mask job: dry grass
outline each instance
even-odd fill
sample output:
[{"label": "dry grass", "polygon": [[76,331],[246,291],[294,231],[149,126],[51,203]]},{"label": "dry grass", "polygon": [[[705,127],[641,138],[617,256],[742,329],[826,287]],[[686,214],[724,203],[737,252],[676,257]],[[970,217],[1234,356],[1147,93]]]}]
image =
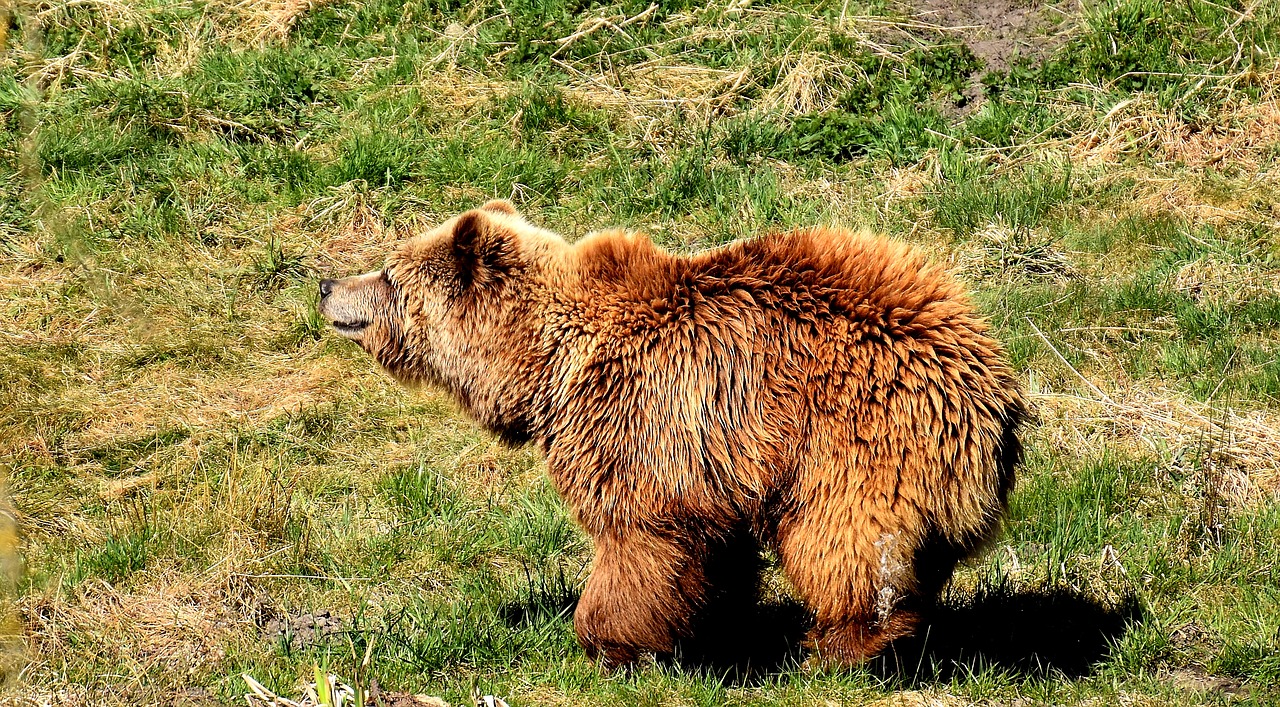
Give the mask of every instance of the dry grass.
[{"label": "dry grass", "polygon": [[325,360],[313,361],[300,367],[295,360],[278,358],[233,374],[200,372],[177,366],[150,367],[138,375],[115,379],[102,384],[70,388],[56,404],[79,411],[90,423],[66,439],[72,450],[79,446],[91,447],[116,438],[142,437],[176,427],[194,431],[224,429],[228,426],[256,426],[287,412],[311,407],[331,399],[352,374]]},{"label": "dry grass", "polygon": [[[1108,92],[1097,86],[1074,85],[1045,99],[1058,118],[1052,126],[1012,147],[987,149],[985,156],[1003,172],[1015,171],[1030,162],[1069,162],[1077,173],[1099,175],[1102,183],[1133,183],[1132,211],[1145,217],[1173,216],[1193,223],[1223,226],[1258,224],[1280,228],[1280,207],[1272,197],[1280,190],[1280,172],[1266,168],[1280,149],[1280,68],[1255,69],[1214,80],[1210,87],[1220,98],[1220,107],[1210,115],[1191,120],[1181,116],[1175,108],[1161,108],[1155,94],[1138,94],[1103,108],[1068,96],[1085,89],[1104,97]],[[1237,88],[1245,84],[1262,90],[1255,99]],[[1051,132],[1067,132],[1067,137],[1045,140],[1040,137]]]},{"label": "dry grass", "polygon": [[958,275],[973,281],[995,278],[1004,281],[1011,279],[1033,279],[1066,281],[1076,276],[1076,266],[1048,235],[1033,229],[1015,229],[998,220],[978,230],[961,248],[955,257]]},{"label": "dry grass", "polygon": [[845,65],[814,52],[801,52],[785,57],[779,68],[780,79],[766,92],[759,103],[759,108],[772,113],[791,116],[826,110],[832,107],[842,94],[854,84],[855,79],[846,74]]},{"label": "dry grass", "polygon": [[1120,101],[1104,112],[1078,103],[1066,102],[1054,105],[1065,116],[1056,127],[1077,126],[1069,138],[1018,146],[1018,152],[1041,159],[1062,155],[1084,170],[1102,170],[1112,178],[1136,181],[1135,210],[1146,215],[1172,214],[1193,222],[1221,225],[1260,221],[1275,227],[1280,226],[1280,212],[1269,197],[1280,190],[1280,179],[1273,170],[1261,169],[1280,150],[1280,73],[1273,69],[1236,78],[1267,88],[1260,98],[1252,99],[1225,83],[1218,90],[1225,96],[1222,107],[1208,120],[1187,121],[1172,110],[1160,110],[1155,96],[1146,95]]},{"label": "dry grass", "polygon": [[582,67],[560,62],[572,78],[567,88],[570,95],[590,106],[607,109],[625,116],[626,122],[637,127],[637,142],[647,142],[665,148],[664,152],[673,152],[678,136],[662,134],[670,131],[669,116],[676,112],[703,117],[728,111],[751,84],[752,68],[724,69],[685,64],[663,57],[615,71],[602,71],[595,67]]},{"label": "dry grass", "polygon": [[[1150,164],[1157,167],[1184,167],[1194,172],[1201,172],[1212,167],[1227,166],[1240,171],[1256,171],[1280,143],[1280,97],[1270,91],[1259,100],[1253,100],[1234,92],[1210,123],[1191,124],[1171,111],[1159,111],[1153,97],[1129,99],[1116,104],[1098,119],[1095,127],[1063,142],[1074,162],[1091,166],[1119,166],[1139,152],[1146,152],[1155,158]],[[1274,71],[1258,78],[1259,83],[1272,87],[1280,85],[1280,74]]]},{"label": "dry grass", "polygon": [[[1175,665],[1185,654],[1160,652],[1160,632],[1205,606],[1230,604],[1236,574],[1219,583],[1176,573],[1173,590],[1146,588],[1122,577],[1126,564],[1217,562],[1186,547],[1160,548],[1160,525],[1204,497],[1241,523],[1263,518],[1280,494],[1280,420],[1265,392],[1234,407],[1194,402],[1152,353],[1146,373],[1127,374],[1130,349],[1196,345],[1165,320],[1125,309],[1136,324],[1080,344],[1090,382],[1082,396],[1042,390],[1022,489],[1080,494],[1075,478],[1135,461],[1160,467],[1090,541],[1047,547],[1091,519],[1063,516],[1051,499],[1018,520],[994,558],[964,570],[956,585],[971,590],[991,581],[1050,582],[1049,558],[1064,558],[1081,593],[1107,599],[1136,588],[1155,616],[1099,663],[1097,678],[1017,677],[984,670],[928,686],[881,683],[862,675],[783,674],[767,685],[724,689],[708,677],[648,669],[627,677],[602,677],[573,646],[567,614],[539,626],[484,623],[536,588],[538,562],[569,568],[571,590],[587,551],[547,491],[537,449],[503,449],[432,392],[402,392],[353,348],[308,326],[316,277],[376,268],[399,238],[509,187],[535,219],[578,234],[616,214],[678,248],[818,220],[859,228],[873,224],[946,259],[984,294],[1009,290],[992,312],[1002,338],[1021,322],[1016,298],[1101,290],[1147,270],[1165,245],[1081,246],[1131,212],[1179,219],[1193,235],[1203,226],[1274,228],[1275,154],[1280,134],[1280,72],[1260,72],[1222,80],[1223,110],[1195,123],[1142,94],[1099,108],[1078,97],[1082,87],[1046,91],[1062,139],[1031,138],[1009,149],[973,150],[959,119],[945,112],[953,141],[880,159],[732,154],[716,141],[755,118],[786,135],[796,116],[835,109],[842,92],[868,81],[903,80],[915,52],[972,29],[931,24],[915,5],[896,5],[878,18],[863,7],[757,7],[735,0],[667,16],[651,43],[655,6],[595,6],[537,42],[537,68],[510,65],[514,42],[485,39],[522,9],[509,2],[384,29],[317,53],[327,98],[280,137],[240,129],[254,118],[183,108],[116,119],[101,101],[79,115],[75,101],[88,83],[149,82],[180,93],[206,56],[232,46],[248,62],[279,58],[299,20],[318,5],[308,0],[216,0],[175,21],[136,72],[80,46],[55,57],[9,52],[0,66],[18,66],[69,125],[138,127],[163,164],[210,164],[199,176],[165,182],[136,154],[119,157],[122,171],[44,167],[29,143],[30,193],[47,195],[34,229],[0,224],[0,345],[19,373],[0,412],[0,466],[16,461],[13,488],[20,510],[0,512],[23,528],[21,551],[35,571],[0,638],[23,632],[29,694],[0,696],[0,705],[182,703],[187,683],[241,698],[241,669],[291,696],[329,646],[286,655],[254,618],[326,609],[371,634],[426,646],[409,660],[380,643],[378,673],[409,688],[502,679],[524,703],[862,703],[908,707],[1050,702],[1149,704],[1169,701],[1134,665]],[[359,179],[333,185],[324,170],[346,158],[349,138],[369,132],[428,161],[435,149],[480,139],[545,157],[566,175],[545,193],[487,177],[508,167],[502,149],[488,162],[442,165],[443,183],[426,183],[417,172],[380,187]],[[1019,168],[1038,162],[1071,163],[1080,188],[1046,216],[984,214],[961,233],[939,226],[959,179],[992,179],[1019,189]],[[1196,256],[1156,285],[1196,304],[1231,307],[1280,295],[1280,272],[1259,252]],[[92,8],[104,37],[155,24],[155,9],[109,0],[39,4],[41,20],[65,25],[68,6]],[[129,532],[128,510],[145,507],[157,542],[138,569],[104,570],[102,549]],[[554,116],[547,133],[526,129],[519,110],[545,84],[592,114],[590,131]],[[163,193],[192,217],[178,231],[138,229],[133,207]],[[1075,369],[1026,346],[1019,364],[1030,379],[1070,391]],[[677,184],[674,208],[657,191],[701,144],[708,181]],[[299,184],[236,169],[301,154]],[[525,642],[472,654],[496,634],[533,635],[549,626],[563,644]],[[842,53],[856,50],[905,75],[868,76]],[[416,601],[427,619],[414,626],[377,624]],[[1030,313],[1049,332],[1072,324],[1050,305]],[[331,34],[374,3],[335,6]],[[19,549],[0,522],[0,570]],[[430,110],[443,135],[422,135],[418,105]],[[443,501],[427,497],[425,478],[447,480]],[[629,160],[647,170],[640,185],[625,180]],[[1137,184],[1120,199],[1106,194],[1118,179]],[[487,633],[458,639],[467,617]],[[1245,336],[1250,346],[1275,334],[1261,326]],[[246,101],[279,98],[245,85]],[[1261,561],[1237,572],[1246,579],[1265,571]],[[1247,84],[1264,90],[1253,100],[1234,90]],[[369,49],[397,32],[406,43]],[[1242,611],[1273,619],[1257,602]],[[1022,560],[1023,575],[1000,563]]]},{"label": "dry grass", "polygon": [[936,154],[926,157],[915,164],[902,167],[891,168],[884,177],[884,190],[880,197],[889,206],[899,203],[909,203],[919,198],[933,188],[938,178]]},{"label": "dry grass", "polygon": [[[1258,205],[1254,193],[1273,194],[1272,185],[1249,185],[1232,192],[1232,196],[1226,200],[1207,194],[1200,188],[1183,177],[1158,177],[1138,176],[1139,186],[1135,201],[1136,211],[1151,216],[1172,214],[1192,222],[1216,225],[1229,225],[1256,222],[1260,213],[1253,206]],[[1270,218],[1276,212],[1268,206],[1265,211],[1264,222],[1272,226],[1280,225],[1280,221]]]},{"label": "dry grass", "polygon": [[228,38],[250,44],[259,44],[269,41],[282,41],[286,40],[293,26],[302,15],[321,4],[323,0],[241,0],[237,2],[228,2],[222,7],[239,20],[230,29],[226,34]]},{"label": "dry grass", "polygon": [[159,669],[178,674],[203,672],[219,664],[229,643],[252,632],[260,600],[254,590],[241,580],[216,569],[207,576],[196,577],[156,571],[145,586],[124,592],[106,583],[93,581],[82,584],[71,599],[38,596],[25,598],[20,604],[34,652],[43,658],[33,671],[59,670],[61,663],[91,643],[100,657],[119,668],[116,678],[126,682],[138,680]]},{"label": "dry grass", "polygon": [[0,676],[10,676],[18,673],[29,663],[28,644],[16,590],[23,572],[21,542],[17,512],[10,506],[7,479],[0,479]]},{"label": "dry grass", "polygon": [[437,218],[434,214],[416,212],[411,205],[397,204],[397,213],[401,226],[389,224],[380,205],[381,196],[363,180],[355,180],[329,190],[326,194],[306,204],[300,209],[303,228],[299,229],[313,242],[309,251],[319,257],[318,267],[326,271],[343,272],[373,268],[382,262],[396,241],[422,229]]},{"label": "dry grass", "polygon": [[1103,392],[1088,397],[1055,393],[1041,393],[1036,398],[1047,440],[1054,449],[1093,449],[1103,446],[1114,450],[1127,449],[1136,456],[1167,459],[1186,469],[1200,471],[1216,479],[1217,492],[1237,509],[1253,507],[1280,499],[1280,417],[1270,411],[1239,411],[1190,400],[1175,391],[1130,388]]},{"label": "dry grass", "polygon": [[1195,300],[1222,305],[1236,305],[1267,297],[1280,296],[1280,269],[1269,269],[1256,265],[1246,265],[1236,262],[1230,262],[1221,258],[1207,257],[1192,261],[1182,266],[1175,274],[1172,283],[1173,289]]},{"label": "dry grass", "polygon": [[[219,42],[238,47],[256,47],[287,42],[293,26],[305,14],[326,0],[216,0],[199,6]],[[89,8],[99,29],[112,36],[132,27],[149,25],[156,14],[165,10],[164,6],[146,6],[114,0],[42,0],[30,5],[16,4],[17,14],[48,29],[69,24],[68,10]],[[17,46],[5,57],[22,66],[32,85],[46,89],[60,87],[68,78],[93,80],[110,78],[107,58],[82,47],[60,56],[46,57],[26,46]],[[151,73],[163,77],[177,77],[187,73],[197,63],[209,44],[209,38],[201,35],[200,30],[188,25],[179,35],[159,46]],[[206,122],[217,123],[217,116],[202,116]]]}]

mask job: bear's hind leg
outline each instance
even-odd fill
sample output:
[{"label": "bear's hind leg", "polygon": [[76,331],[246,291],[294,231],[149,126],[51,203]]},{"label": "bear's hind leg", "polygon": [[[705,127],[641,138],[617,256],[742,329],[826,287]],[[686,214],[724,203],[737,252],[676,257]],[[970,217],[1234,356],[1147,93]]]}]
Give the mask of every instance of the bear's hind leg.
[{"label": "bear's hind leg", "polygon": [[897,534],[881,533],[873,537],[849,535],[840,537],[811,526],[790,528],[780,539],[780,555],[785,573],[813,615],[814,624],[806,643],[816,652],[812,660],[823,665],[856,665],[875,657],[896,639],[912,634],[921,619],[911,569],[902,561]]},{"label": "bear's hind leg", "polygon": [[857,665],[877,656],[885,650],[893,640],[912,634],[920,620],[919,613],[905,608],[898,608],[883,616],[875,612],[856,611],[840,618],[830,617],[816,619],[808,641],[815,653],[814,660],[819,665],[834,666]]}]

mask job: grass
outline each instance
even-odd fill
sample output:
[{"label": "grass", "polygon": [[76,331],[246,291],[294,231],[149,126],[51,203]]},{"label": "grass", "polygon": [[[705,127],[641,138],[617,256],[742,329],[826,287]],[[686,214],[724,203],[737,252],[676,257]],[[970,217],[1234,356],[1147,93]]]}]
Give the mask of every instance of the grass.
[{"label": "grass", "polygon": [[[6,483],[0,526],[2,701],[13,704],[243,703],[248,673],[269,693],[300,696],[322,669],[384,694],[427,693],[460,705],[488,693],[518,704],[1272,704],[1280,700],[1280,306],[1280,15],[1273,3],[1124,0],[1008,5],[1012,40],[975,15],[940,24],[936,3],[788,0],[716,3],[540,0],[91,1],[7,4],[0,9],[0,452]],[[500,448],[433,391],[402,391],[324,326],[313,310],[318,278],[376,268],[397,239],[490,197],[513,198],[534,220],[574,238],[607,225],[643,229],[666,247],[690,251],[768,230],[822,222],[874,228],[922,247],[968,282],[1036,399],[1040,423],[1027,433],[1028,456],[1003,534],[984,558],[960,570],[923,634],[866,668],[826,674],[802,669],[793,642],[804,623],[772,574],[755,671],[745,675],[671,664],[605,676],[579,650],[571,610],[589,568],[590,548],[550,488],[534,450]],[[1021,46],[1009,61],[993,59],[989,40]]]}]

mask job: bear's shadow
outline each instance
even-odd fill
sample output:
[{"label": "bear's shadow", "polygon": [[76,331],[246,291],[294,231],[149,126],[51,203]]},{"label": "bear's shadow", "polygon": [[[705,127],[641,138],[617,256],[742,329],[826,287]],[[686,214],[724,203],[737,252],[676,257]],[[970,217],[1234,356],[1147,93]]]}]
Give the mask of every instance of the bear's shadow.
[{"label": "bear's shadow", "polygon": [[[941,683],[994,668],[1024,679],[1056,673],[1071,677],[1083,677],[1109,656],[1114,645],[1144,618],[1139,602],[1133,594],[1109,603],[1065,587],[1015,588],[997,586],[966,595],[951,594],[927,609],[915,636],[898,640],[864,668],[884,680],[905,687]],[[718,675],[735,685],[751,685],[800,665],[808,655],[802,644],[811,622],[801,604],[786,600],[761,604],[752,615],[731,619],[733,625],[706,627],[704,635],[728,637],[723,642],[686,646],[672,661],[683,669]],[[546,613],[547,597],[537,597],[538,608],[508,604],[501,613],[511,623],[527,620],[531,613]],[[567,595],[555,599],[560,615],[570,619],[577,596]]]},{"label": "bear's shadow", "polygon": [[992,668],[1023,677],[1038,677],[1054,673],[1072,677],[1086,677],[1096,665],[1108,658],[1119,640],[1143,619],[1139,600],[1131,593],[1113,604],[1069,588],[1057,586],[1032,589],[995,588],[938,602],[928,613],[914,636],[897,641],[870,666],[878,675],[910,685],[946,681]]}]

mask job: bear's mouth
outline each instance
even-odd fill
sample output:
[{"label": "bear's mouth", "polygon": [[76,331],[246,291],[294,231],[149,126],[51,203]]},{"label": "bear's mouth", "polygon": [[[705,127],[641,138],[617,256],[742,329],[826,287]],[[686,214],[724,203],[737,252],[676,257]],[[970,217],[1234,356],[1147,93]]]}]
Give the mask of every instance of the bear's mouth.
[{"label": "bear's mouth", "polygon": [[341,334],[348,337],[353,337],[357,336],[369,325],[369,321],[335,321],[332,322],[333,327]]}]

